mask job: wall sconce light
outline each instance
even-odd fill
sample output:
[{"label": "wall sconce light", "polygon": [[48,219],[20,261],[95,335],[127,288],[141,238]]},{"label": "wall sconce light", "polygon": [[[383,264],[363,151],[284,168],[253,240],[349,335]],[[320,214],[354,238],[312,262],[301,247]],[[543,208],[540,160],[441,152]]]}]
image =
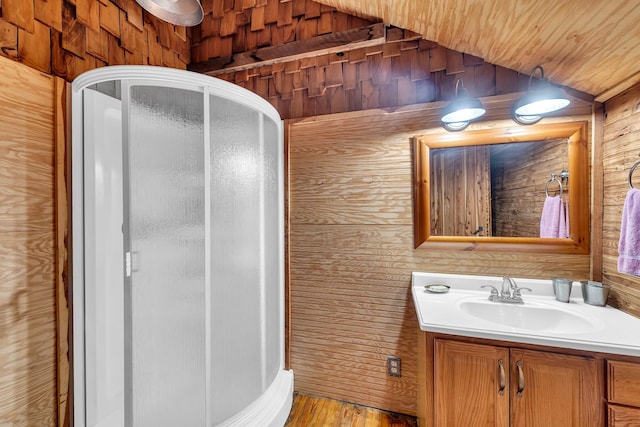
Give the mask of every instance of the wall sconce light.
[{"label": "wall sconce light", "polygon": [[[532,124],[538,122],[546,114],[557,111],[568,106],[570,101],[563,90],[557,87],[551,85],[549,80],[544,78],[544,70],[539,64],[533,68],[530,74],[528,89],[526,95],[515,103],[512,115],[513,120],[520,124]],[[541,81],[538,85],[545,85],[534,90],[531,89],[531,81],[536,70],[539,70],[541,75]],[[546,80],[546,85],[543,84]]]},{"label": "wall sconce light", "polygon": [[454,99],[444,110],[441,119],[444,128],[449,131],[459,131],[464,129],[469,125],[470,121],[477,119],[485,114],[486,111],[481,102],[476,98],[471,97],[463,87],[458,88],[463,79],[458,79],[456,82]]},{"label": "wall sconce light", "polygon": [[201,23],[204,16],[203,9],[199,0],[136,0],[136,2],[151,14],[167,22],[180,26],[194,26]]}]

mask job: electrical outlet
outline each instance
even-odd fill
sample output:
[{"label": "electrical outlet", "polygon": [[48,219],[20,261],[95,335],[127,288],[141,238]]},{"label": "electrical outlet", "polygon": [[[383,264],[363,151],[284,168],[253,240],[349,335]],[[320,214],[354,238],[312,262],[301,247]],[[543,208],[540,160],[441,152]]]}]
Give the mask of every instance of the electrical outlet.
[{"label": "electrical outlet", "polygon": [[389,356],[387,359],[387,367],[388,375],[390,376],[397,377],[401,377],[401,360],[399,357]]}]

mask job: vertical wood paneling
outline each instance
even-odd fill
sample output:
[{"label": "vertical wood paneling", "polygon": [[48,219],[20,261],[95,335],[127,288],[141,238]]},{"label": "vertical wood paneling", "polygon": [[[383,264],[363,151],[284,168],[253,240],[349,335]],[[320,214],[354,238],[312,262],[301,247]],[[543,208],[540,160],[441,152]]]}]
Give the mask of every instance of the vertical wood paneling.
[{"label": "vertical wood paneling", "polygon": [[[608,301],[618,307],[640,317],[640,277],[619,273],[617,269],[618,249],[622,211],[625,197],[628,191],[627,181],[629,169],[640,157],[640,85],[637,85],[605,103],[606,116],[603,124],[604,139],[602,144],[603,158],[602,172],[603,176],[602,257],[602,280],[613,287]],[[633,180],[635,188],[640,188],[640,173],[637,169]]]},{"label": "vertical wood paneling", "polygon": [[[440,126],[438,111],[425,106],[393,113],[374,111],[333,115],[289,122],[290,220],[291,366],[296,373],[296,389],[301,392],[320,395],[402,413],[415,414],[417,397],[416,319],[410,294],[410,275],[412,271],[428,271],[549,278],[556,275],[586,279],[589,273],[589,255],[557,255],[413,249],[411,137]],[[511,100],[503,100],[490,106],[485,126],[492,126],[491,120],[506,118]],[[402,360],[402,378],[393,378],[386,375],[386,356],[399,356]]]},{"label": "vertical wood paneling", "polygon": [[482,227],[480,235],[491,236],[491,179],[489,167],[489,146],[484,146],[437,149],[430,150],[431,164],[435,166],[431,167],[431,235],[438,236],[470,236]]},{"label": "vertical wood paneling", "polygon": [[56,105],[54,79],[8,59],[0,58],[3,83],[0,87],[0,126],[3,130],[0,136],[0,205],[0,260],[0,353],[0,425],[23,426],[57,426],[56,340],[56,260],[54,155],[55,149],[55,121],[54,113]]}]

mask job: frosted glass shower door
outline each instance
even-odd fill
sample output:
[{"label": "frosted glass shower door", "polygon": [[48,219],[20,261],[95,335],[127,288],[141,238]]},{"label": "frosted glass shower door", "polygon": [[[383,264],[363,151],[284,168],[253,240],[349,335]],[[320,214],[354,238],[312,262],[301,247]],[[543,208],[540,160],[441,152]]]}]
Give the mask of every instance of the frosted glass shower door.
[{"label": "frosted glass shower door", "polygon": [[282,167],[279,161],[279,129],[277,124],[254,108],[211,94],[209,123],[211,139],[211,206],[212,228],[211,256],[212,276],[212,343],[211,369],[212,397],[212,422],[214,426],[240,412],[262,395],[275,378],[281,366],[280,315],[283,296],[280,291],[281,275],[281,254],[279,250],[279,239],[282,234],[278,174]]},{"label": "frosted glass shower door", "polygon": [[83,154],[85,160],[84,179],[86,187],[84,208],[86,213],[84,229],[87,244],[85,250],[86,280],[93,285],[85,288],[84,301],[87,314],[85,318],[86,368],[84,372],[87,389],[85,398],[87,425],[98,427],[118,427],[124,424],[124,312],[123,300],[124,270],[122,263],[123,240],[122,229],[123,218],[122,145],[122,114],[120,100],[94,90],[86,90],[83,99],[84,105],[85,139],[95,143],[85,145]]},{"label": "frosted glass shower door", "polygon": [[171,87],[136,85],[131,83],[123,88],[123,106],[127,105],[125,137],[125,169],[128,173],[125,188],[125,232],[126,263],[130,265],[130,275],[125,286],[125,378],[128,394],[125,399],[127,425],[146,427],[205,426],[206,371],[205,240],[204,104],[202,92]]}]

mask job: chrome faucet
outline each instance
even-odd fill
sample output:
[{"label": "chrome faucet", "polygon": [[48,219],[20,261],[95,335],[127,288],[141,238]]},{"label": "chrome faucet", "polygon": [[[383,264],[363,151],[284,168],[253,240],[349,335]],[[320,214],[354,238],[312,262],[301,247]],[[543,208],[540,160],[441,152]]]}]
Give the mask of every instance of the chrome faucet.
[{"label": "chrome faucet", "polygon": [[518,287],[514,279],[509,277],[503,277],[503,281],[500,293],[494,285],[484,285],[480,288],[491,288],[491,292],[488,299],[493,302],[509,303],[514,304],[524,304],[521,294],[521,290],[533,291],[529,288],[523,287]]},{"label": "chrome faucet", "polygon": [[517,288],[517,284],[516,284],[515,280],[509,277],[503,277],[503,280],[500,295],[503,298],[512,298],[514,292]]}]

